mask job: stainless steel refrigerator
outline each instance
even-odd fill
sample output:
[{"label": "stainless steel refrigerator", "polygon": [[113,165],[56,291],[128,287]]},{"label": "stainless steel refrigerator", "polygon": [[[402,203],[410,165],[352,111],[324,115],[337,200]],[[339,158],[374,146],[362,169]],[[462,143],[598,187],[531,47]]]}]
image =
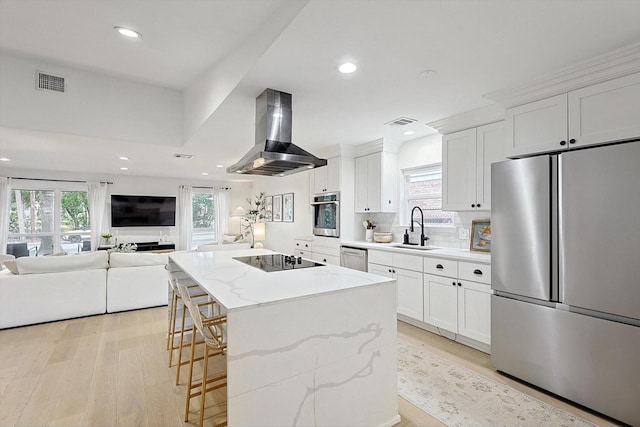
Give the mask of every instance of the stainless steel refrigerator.
[{"label": "stainless steel refrigerator", "polygon": [[640,141],[495,163],[492,168],[492,324],[491,364],[499,370],[631,425],[640,425]]}]

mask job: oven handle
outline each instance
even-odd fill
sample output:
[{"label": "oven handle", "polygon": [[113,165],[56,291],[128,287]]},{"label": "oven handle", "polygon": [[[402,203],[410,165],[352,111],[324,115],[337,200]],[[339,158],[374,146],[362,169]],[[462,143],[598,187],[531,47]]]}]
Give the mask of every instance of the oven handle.
[{"label": "oven handle", "polygon": [[322,202],[311,202],[311,205],[321,205],[330,204],[334,204],[338,205],[339,203],[339,201],[324,201]]}]

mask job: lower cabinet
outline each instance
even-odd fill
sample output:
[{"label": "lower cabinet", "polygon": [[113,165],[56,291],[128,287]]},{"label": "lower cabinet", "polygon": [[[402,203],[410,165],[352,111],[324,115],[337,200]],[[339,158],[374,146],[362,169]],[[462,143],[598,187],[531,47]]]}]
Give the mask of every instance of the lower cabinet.
[{"label": "lower cabinet", "polygon": [[[397,313],[407,316],[416,320],[423,321],[423,275],[421,271],[416,271],[387,265],[368,263],[368,272],[374,274],[389,277],[396,279],[397,287]],[[403,260],[411,262],[411,258],[403,259],[402,255],[393,254],[399,265],[406,264]]]},{"label": "lower cabinet", "polygon": [[457,279],[452,277],[447,277],[424,274],[424,322],[454,333],[459,334],[486,344],[490,344],[491,319],[490,310],[491,287],[487,284]]},{"label": "lower cabinet", "polygon": [[[491,265],[425,256],[408,255],[369,249],[368,273],[397,279],[397,313],[423,323],[433,327],[471,339],[483,344],[490,345],[491,320]],[[472,345],[468,341],[460,340],[463,344]]]}]

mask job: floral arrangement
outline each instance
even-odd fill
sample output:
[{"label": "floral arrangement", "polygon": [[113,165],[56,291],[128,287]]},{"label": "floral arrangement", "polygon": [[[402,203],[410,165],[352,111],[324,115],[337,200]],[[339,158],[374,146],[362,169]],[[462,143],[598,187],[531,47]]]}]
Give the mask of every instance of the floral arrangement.
[{"label": "floral arrangement", "polygon": [[247,238],[250,234],[252,237],[252,247],[253,245],[253,240],[252,227],[254,223],[263,221],[265,213],[265,192],[260,192],[254,199],[248,198],[246,200],[249,205],[246,216],[242,220],[243,237]]},{"label": "floral arrangement", "polygon": [[106,244],[109,244],[111,237],[113,237],[114,236],[110,233],[102,233],[101,236],[105,241]]},{"label": "floral arrangement", "polygon": [[137,251],[137,245],[134,243],[123,243],[111,249],[107,252],[131,253]]}]

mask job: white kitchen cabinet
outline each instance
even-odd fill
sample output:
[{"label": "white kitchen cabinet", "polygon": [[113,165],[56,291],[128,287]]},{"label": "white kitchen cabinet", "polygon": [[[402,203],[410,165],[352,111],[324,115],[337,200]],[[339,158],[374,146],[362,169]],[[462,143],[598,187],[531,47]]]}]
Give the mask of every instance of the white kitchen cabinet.
[{"label": "white kitchen cabinet", "polygon": [[504,122],[499,122],[450,134],[443,137],[443,209],[451,211],[490,210],[491,206],[490,200],[491,176],[491,164],[498,161],[505,160],[504,151],[505,138],[504,129]]},{"label": "white kitchen cabinet", "polygon": [[425,274],[423,279],[424,285],[424,299],[423,303],[424,311],[424,322],[454,333],[458,333],[458,321],[457,282],[455,278]]},{"label": "white kitchen cabinet", "polygon": [[507,140],[507,157],[521,157],[540,153],[560,151],[602,143],[636,138],[640,136],[640,72],[631,75],[611,80],[531,103],[507,109],[506,114]]},{"label": "white kitchen cabinet", "polygon": [[397,285],[397,309],[398,313],[420,321],[423,321],[423,291],[422,256],[400,254],[381,251],[369,250],[368,253],[369,257],[368,272],[396,279]]},{"label": "white kitchen cabinet", "polygon": [[318,262],[340,266],[340,240],[336,238],[326,237],[314,237],[313,242],[313,252],[312,259]]},{"label": "white kitchen cabinet", "polygon": [[340,189],[340,157],[332,158],[327,160],[327,166],[316,168],[311,171],[311,194],[318,194],[326,192],[339,191]]},{"label": "white kitchen cabinet", "polygon": [[396,212],[398,204],[397,172],[397,159],[395,154],[384,152],[379,152],[355,158],[355,211],[359,213],[380,212]]},{"label": "white kitchen cabinet", "polygon": [[[424,274],[424,299],[423,303],[424,311],[424,322],[450,332],[458,334],[486,344],[490,344],[491,321],[490,298],[492,292],[490,287],[491,273],[491,265],[452,261],[442,262],[438,260],[425,258],[425,271],[436,274]],[[453,272],[453,263],[457,264],[457,273]],[[465,280],[470,278],[476,281]]]},{"label": "white kitchen cabinet", "polygon": [[491,340],[491,290],[489,285],[459,279],[457,293],[458,333],[465,336],[486,344],[490,344]]}]

